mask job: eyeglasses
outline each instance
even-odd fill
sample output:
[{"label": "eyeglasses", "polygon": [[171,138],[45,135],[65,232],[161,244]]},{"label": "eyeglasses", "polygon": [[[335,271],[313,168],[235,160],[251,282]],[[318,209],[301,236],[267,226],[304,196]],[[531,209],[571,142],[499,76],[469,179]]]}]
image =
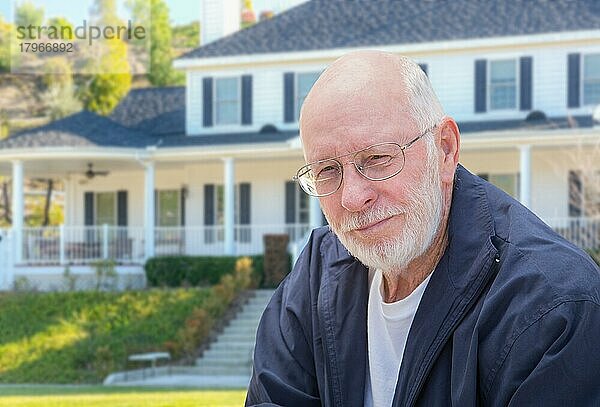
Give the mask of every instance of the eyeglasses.
[{"label": "eyeglasses", "polygon": [[[375,144],[354,152],[327,159],[321,160],[302,166],[293,178],[307,194],[317,197],[323,197],[335,193],[341,186],[343,179],[343,166],[347,164],[352,163],[358,172],[367,179],[373,181],[382,181],[393,177],[401,172],[405,164],[405,156],[404,151],[424,136],[434,130],[436,126],[434,126],[404,145],[393,142],[384,142]],[[352,160],[345,164],[341,163],[340,159],[352,155]]]}]

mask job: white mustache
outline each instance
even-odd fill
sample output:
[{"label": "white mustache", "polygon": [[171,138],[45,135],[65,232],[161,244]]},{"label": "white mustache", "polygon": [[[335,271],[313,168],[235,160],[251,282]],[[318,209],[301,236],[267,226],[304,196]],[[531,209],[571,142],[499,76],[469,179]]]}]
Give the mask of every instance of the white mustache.
[{"label": "white mustache", "polygon": [[369,210],[368,212],[352,215],[342,221],[338,229],[343,233],[366,227],[367,226],[384,220],[394,216],[407,213],[406,209],[400,206],[392,206],[390,207],[381,207]]}]

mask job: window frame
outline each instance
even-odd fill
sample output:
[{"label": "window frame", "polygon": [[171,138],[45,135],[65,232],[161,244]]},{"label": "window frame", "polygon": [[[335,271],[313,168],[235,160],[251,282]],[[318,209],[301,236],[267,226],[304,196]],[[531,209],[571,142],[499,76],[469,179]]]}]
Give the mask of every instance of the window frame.
[{"label": "window frame", "polygon": [[[101,226],[105,224],[109,226],[118,226],[118,199],[116,191],[100,191],[98,192],[94,192],[94,203],[93,207],[94,213],[93,221],[95,226]],[[113,203],[114,209],[113,207],[114,215],[114,223],[110,224],[111,223],[106,223],[98,224],[98,208],[99,210],[98,198],[100,194],[111,194],[113,197],[114,205]]]},{"label": "window frame", "polygon": [[[488,59],[486,66],[486,78],[487,96],[486,94],[487,102],[487,108],[488,112],[511,112],[519,110],[520,92],[520,57],[506,57],[508,58],[492,59]],[[506,62],[511,60],[514,64],[515,72],[515,78],[514,83],[515,91],[514,106],[512,107],[495,108],[492,104],[492,64],[500,62]]]},{"label": "window frame", "polygon": [[[242,91],[241,76],[237,75],[238,76],[230,76],[214,77],[212,83],[213,81],[213,101],[212,99],[213,107],[213,122],[215,127],[236,126],[240,126],[242,121]],[[218,111],[220,106],[217,95],[217,82],[221,80],[229,80],[231,79],[235,79],[237,88],[237,96],[238,114],[235,122],[229,123],[218,123]]]},{"label": "window frame", "polygon": [[[598,102],[594,103],[586,103],[585,88],[586,81],[585,72],[586,59],[591,56],[596,56],[594,57],[600,58],[600,52],[594,52],[596,53],[581,54],[580,73],[580,79],[581,77],[580,84],[580,106],[584,107],[587,106],[593,106],[600,105],[600,95]],[[600,84],[600,72],[599,70],[595,78],[593,78],[596,82]]]},{"label": "window frame", "polygon": [[300,75],[316,75],[316,79],[311,86],[302,99],[302,104],[310,91],[310,90],[318,78],[322,71],[317,70],[307,71],[295,72],[294,77],[294,118],[297,123],[299,120],[301,105],[303,105],[299,103],[300,96],[299,98],[299,79]]},{"label": "window frame", "polygon": [[[156,189],[156,200],[155,205],[156,209],[155,211],[156,215],[155,220],[155,226],[160,227],[180,227],[182,218],[181,197],[181,189]],[[165,192],[175,192],[177,197],[177,221],[175,226],[165,226],[160,224],[161,215],[160,212],[161,208],[160,201],[160,194]]]}]

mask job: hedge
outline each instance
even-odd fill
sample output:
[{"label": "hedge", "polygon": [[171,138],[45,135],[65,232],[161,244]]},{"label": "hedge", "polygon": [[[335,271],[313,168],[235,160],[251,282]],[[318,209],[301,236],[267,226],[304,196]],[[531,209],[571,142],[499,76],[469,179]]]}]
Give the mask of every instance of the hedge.
[{"label": "hedge", "polygon": [[[241,258],[234,256],[162,256],[152,258],[147,261],[144,266],[147,282],[150,287],[206,286],[213,285],[219,282],[223,276],[233,271],[237,261]],[[249,256],[252,261],[253,267],[252,279],[255,286],[260,286],[263,279],[263,255]]]}]

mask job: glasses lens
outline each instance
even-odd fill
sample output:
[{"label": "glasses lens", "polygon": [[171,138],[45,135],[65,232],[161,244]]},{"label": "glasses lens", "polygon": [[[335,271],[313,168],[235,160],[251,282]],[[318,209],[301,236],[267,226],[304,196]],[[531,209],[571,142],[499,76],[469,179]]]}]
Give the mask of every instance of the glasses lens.
[{"label": "glasses lens", "polygon": [[324,161],[304,166],[297,173],[298,180],[304,191],[313,196],[323,196],[328,195],[336,191],[340,186],[342,178],[342,169],[339,163],[334,160],[326,160]]},{"label": "glasses lens", "polygon": [[403,168],[405,160],[403,150],[398,144],[392,143],[387,143],[370,147],[357,153],[354,158],[358,170],[367,178],[373,180],[383,180],[391,177],[399,173]]}]

